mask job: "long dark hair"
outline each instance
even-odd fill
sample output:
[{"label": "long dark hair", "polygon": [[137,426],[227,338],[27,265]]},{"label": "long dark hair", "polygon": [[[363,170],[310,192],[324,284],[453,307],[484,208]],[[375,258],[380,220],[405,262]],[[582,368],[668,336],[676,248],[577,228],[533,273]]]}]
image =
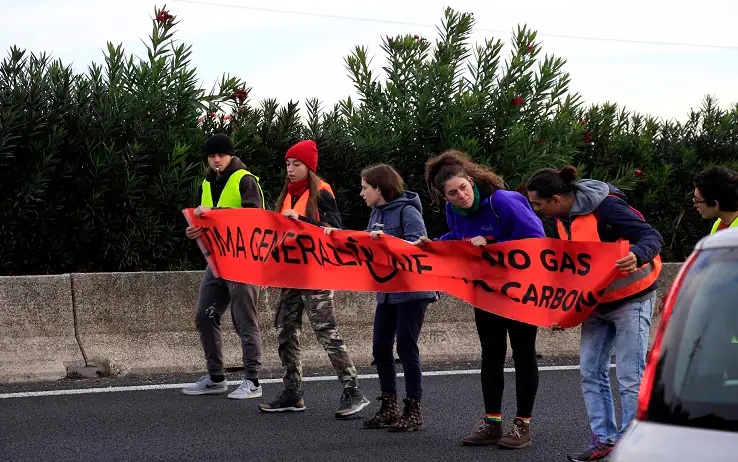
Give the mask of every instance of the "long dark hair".
[{"label": "long dark hair", "polygon": [[576,186],[578,174],[575,166],[567,165],[560,170],[549,168],[539,170],[527,181],[526,186],[527,191],[535,192],[537,196],[543,199],[549,199],[556,195],[568,194],[576,191]]},{"label": "long dark hair", "polygon": [[445,200],[444,185],[450,178],[468,176],[479,186],[485,187],[492,192],[498,189],[505,189],[505,184],[502,178],[489,168],[471,161],[466,153],[456,150],[448,150],[427,161],[425,167],[425,181],[432,200],[436,203],[440,203]]},{"label": "long dark hair", "polygon": [[[318,203],[319,187],[322,180],[316,173],[308,169],[308,188],[309,194],[305,212],[307,217],[313,218],[318,216]],[[285,176],[285,183],[276,203],[275,208],[276,213],[280,211],[288,193],[288,186],[290,182],[289,178]],[[290,208],[293,204],[289,204]]]}]

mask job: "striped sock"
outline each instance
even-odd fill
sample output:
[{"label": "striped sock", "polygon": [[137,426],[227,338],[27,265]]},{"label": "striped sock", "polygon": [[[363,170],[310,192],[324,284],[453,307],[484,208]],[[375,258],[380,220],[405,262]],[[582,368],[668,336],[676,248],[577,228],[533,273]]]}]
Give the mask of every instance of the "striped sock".
[{"label": "striped sock", "polygon": [[488,414],[490,413],[486,414],[486,420],[489,422],[501,422],[502,418],[502,416],[500,413],[496,414]]},{"label": "striped sock", "polygon": [[516,418],[520,420],[525,424],[528,425],[530,422],[530,417],[525,418],[519,417]]}]

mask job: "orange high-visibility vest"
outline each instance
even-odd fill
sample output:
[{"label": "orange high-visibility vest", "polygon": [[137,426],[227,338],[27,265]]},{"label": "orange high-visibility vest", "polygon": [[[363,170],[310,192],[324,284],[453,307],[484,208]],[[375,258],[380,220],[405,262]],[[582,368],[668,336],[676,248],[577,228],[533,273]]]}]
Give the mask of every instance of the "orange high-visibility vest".
[{"label": "orange high-visibility vest", "polygon": [[[280,213],[283,213],[288,210],[293,209],[301,216],[307,216],[306,208],[310,192],[308,188],[300,197],[293,208],[292,203],[292,197],[288,192],[286,195],[281,208]],[[335,196],[329,184],[321,180],[320,179],[319,190],[325,190],[335,197]],[[316,209],[314,218],[319,221],[320,221],[319,211]]]},{"label": "orange high-visibility vest", "polygon": [[[662,266],[661,255],[657,255],[654,260],[642,265],[634,272],[618,276],[607,288],[599,303],[612,302],[630,297],[648,288],[658,279]],[[566,240],[576,241],[601,242],[597,227],[598,223],[594,214],[591,213],[587,215],[579,216],[572,219],[570,231],[565,228],[561,220],[556,220],[559,237]]]}]

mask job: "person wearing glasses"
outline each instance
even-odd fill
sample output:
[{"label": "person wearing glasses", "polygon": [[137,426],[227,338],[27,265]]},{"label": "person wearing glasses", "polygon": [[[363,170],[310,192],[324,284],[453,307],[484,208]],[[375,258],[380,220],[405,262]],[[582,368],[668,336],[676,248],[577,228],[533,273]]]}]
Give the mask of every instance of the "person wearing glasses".
[{"label": "person wearing glasses", "polygon": [[705,219],[715,219],[710,234],[713,234],[724,229],[738,227],[738,172],[722,166],[715,166],[705,170],[698,175],[694,182],[695,189],[692,201],[696,211]]},{"label": "person wearing glasses", "polygon": [[[714,166],[703,171],[696,177],[694,182],[695,188],[692,199],[695,210],[705,219],[715,219],[710,234],[714,234],[719,231],[730,228],[738,228],[738,172],[723,166]],[[738,354],[738,329],[731,326],[725,338],[730,349],[735,348]],[[725,372],[731,377],[738,376],[738,367],[732,366]]]}]

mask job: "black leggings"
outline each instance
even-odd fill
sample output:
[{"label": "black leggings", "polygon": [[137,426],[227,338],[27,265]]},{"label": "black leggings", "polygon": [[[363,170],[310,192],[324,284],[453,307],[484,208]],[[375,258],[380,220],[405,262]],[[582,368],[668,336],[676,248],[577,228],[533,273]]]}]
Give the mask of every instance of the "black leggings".
[{"label": "black leggings", "polygon": [[504,387],[504,366],[507,350],[507,336],[509,332],[515,368],[516,379],[517,417],[527,418],[531,417],[539,381],[538,368],[535,346],[537,330],[536,326],[508,319],[477,308],[475,312],[475,320],[482,350],[481,380],[486,414],[500,414],[501,410]]}]

